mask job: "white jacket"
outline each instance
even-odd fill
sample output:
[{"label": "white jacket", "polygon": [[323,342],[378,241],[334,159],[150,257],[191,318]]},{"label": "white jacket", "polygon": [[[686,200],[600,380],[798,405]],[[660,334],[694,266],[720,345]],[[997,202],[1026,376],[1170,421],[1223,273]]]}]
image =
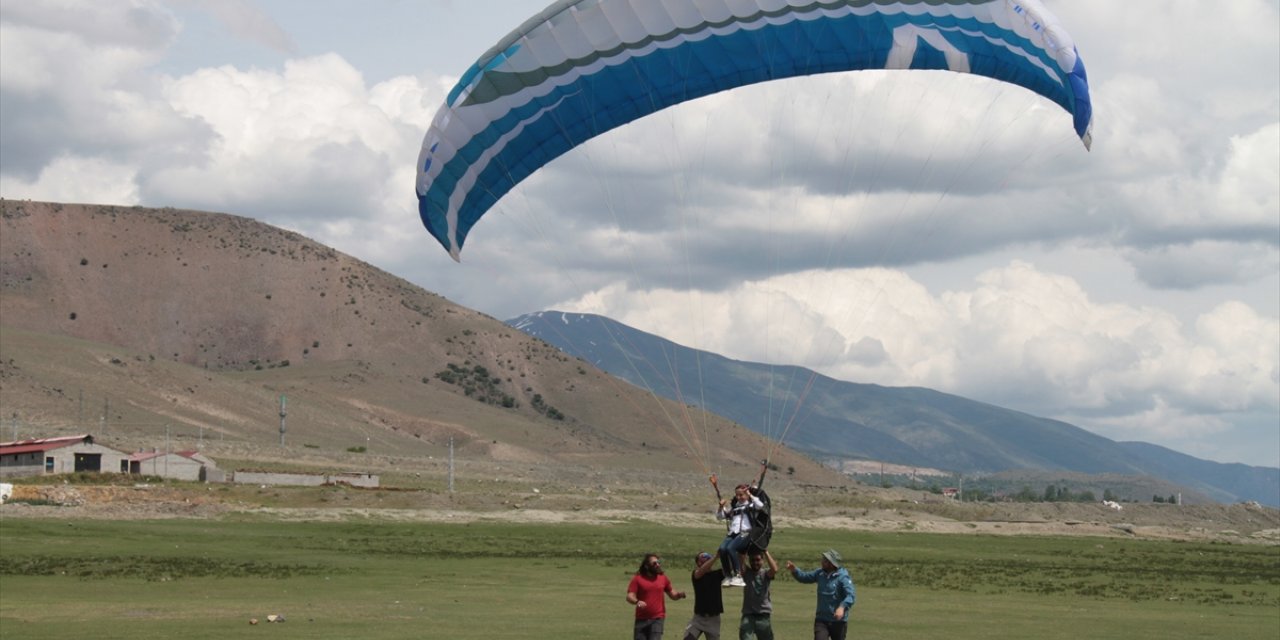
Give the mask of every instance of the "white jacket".
[{"label": "white jacket", "polygon": [[729,528],[729,535],[737,535],[751,530],[751,525],[747,513],[749,509],[764,509],[764,504],[758,497],[749,494],[747,502],[731,503],[725,507],[718,508],[716,512],[716,519],[721,520],[732,518]]}]

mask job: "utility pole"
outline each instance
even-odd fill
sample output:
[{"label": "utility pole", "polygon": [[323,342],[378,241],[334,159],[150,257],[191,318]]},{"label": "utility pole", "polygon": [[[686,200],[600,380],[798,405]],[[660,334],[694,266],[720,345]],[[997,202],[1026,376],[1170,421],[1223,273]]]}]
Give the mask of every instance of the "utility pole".
[{"label": "utility pole", "polygon": [[280,444],[281,447],[285,446],[286,420],[286,396],[281,393],[279,400],[279,408],[280,428],[279,426]]},{"label": "utility pole", "polygon": [[448,477],[448,491],[453,494],[454,491],[454,443],[452,435],[449,439]]}]

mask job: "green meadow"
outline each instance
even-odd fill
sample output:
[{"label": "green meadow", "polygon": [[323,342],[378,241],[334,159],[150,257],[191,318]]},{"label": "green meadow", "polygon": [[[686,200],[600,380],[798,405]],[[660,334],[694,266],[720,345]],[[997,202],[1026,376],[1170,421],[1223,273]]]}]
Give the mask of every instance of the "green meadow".
[{"label": "green meadow", "polygon": [[[0,636],[5,640],[60,638],[470,638],[630,638],[632,608],[623,601],[626,584],[646,550],[662,553],[677,589],[688,589],[693,554],[716,547],[721,535],[715,528],[672,528],[639,521],[608,525],[466,524],[410,523],[369,520],[334,522],[239,519],[124,522],[13,518],[0,519]],[[839,548],[849,563],[859,594],[850,626],[850,639],[1122,638],[1126,639],[1217,638],[1276,640],[1280,635],[1280,547],[1118,539],[1018,537],[786,530],[776,534],[772,550],[781,563],[789,559],[806,568],[814,566],[823,548]],[[811,638],[813,587],[797,583],[783,572],[773,586],[777,638]],[[678,639],[692,609],[691,599],[668,604],[667,637]],[[740,591],[726,591],[725,638],[735,638]],[[284,615],[284,623],[266,624],[268,614]]]}]

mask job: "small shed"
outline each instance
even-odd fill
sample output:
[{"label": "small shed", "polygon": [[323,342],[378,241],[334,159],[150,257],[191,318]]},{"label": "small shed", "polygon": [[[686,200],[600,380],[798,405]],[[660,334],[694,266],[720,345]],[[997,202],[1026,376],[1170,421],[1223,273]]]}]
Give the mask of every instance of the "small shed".
[{"label": "small shed", "polygon": [[132,474],[149,475],[181,480],[198,481],[205,479],[205,470],[216,468],[216,463],[196,450],[175,452],[160,452],[156,451],[135,453],[128,457],[128,472]]},{"label": "small shed", "polygon": [[128,454],[96,443],[90,434],[34,439],[0,443],[0,477],[14,477],[79,472],[126,472],[128,468]]}]

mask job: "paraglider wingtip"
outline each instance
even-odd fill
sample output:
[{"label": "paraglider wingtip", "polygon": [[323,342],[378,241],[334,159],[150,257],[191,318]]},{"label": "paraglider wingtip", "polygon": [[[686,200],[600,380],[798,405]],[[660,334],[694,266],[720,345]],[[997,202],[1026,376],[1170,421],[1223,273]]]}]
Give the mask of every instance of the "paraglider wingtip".
[{"label": "paraglider wingtip", "polygon": [[455,248],[450,248],[449,253],[450,257],[456,262],[459,263],[461,262],[460,255],[460,251]]}]

